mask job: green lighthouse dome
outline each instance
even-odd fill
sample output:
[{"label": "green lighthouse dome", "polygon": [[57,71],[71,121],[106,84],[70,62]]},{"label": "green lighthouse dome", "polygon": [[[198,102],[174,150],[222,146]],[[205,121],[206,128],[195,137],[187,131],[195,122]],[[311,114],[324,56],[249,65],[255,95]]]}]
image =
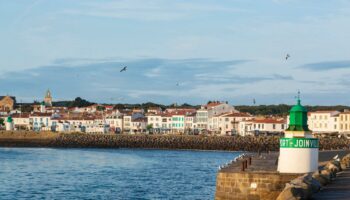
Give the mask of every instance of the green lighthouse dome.
[{"label": "green lighthouse dome", "polygon": [[13,121],[12,117],[10,116],[7,117],[7,122],[12,123]]},{"label": "green lighthouse dome", "polygon": [[310,131],[307,124],[307,109],[301,105],[301,102],[299,97],[298,96],[297,104],[292,107],[290,111],[289,127],[288,128],[286,131],[304,131],[302,132]]}]

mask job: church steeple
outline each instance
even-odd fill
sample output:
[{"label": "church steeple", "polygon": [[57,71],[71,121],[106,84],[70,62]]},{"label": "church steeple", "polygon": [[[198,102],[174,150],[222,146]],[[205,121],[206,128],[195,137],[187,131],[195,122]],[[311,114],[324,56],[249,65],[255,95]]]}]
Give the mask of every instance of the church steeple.
[{"label": "church steeple", "polygon": [[52,98],[50,90],[48,89],[46,93],[44,98],[44,102],[46,106],[52,106]]},{"label": "church steeple", "polygon": [[51,98],[51,93],[49,89],[48,89],[46,93],[45,99],[46,98]]}]

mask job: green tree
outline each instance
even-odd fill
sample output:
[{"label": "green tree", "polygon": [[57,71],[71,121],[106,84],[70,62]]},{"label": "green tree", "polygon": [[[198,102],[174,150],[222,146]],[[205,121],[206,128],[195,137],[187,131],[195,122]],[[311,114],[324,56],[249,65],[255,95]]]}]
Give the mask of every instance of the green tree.
[{"label": "green tree", "polygon": [[96,110],[97,109],[99,111],[104,111],[106,108],[103,106],[97,106]]},{"label": "green tree", "polygon": [[2,118],[0,118],[0,125],[2,126],[6,125],[4,123],[4,119]]},{"label": "green tree", "polygon": [[153,128],[153,125],[152,124],[148,124],[146,127],[146,130],[149,131]]}]

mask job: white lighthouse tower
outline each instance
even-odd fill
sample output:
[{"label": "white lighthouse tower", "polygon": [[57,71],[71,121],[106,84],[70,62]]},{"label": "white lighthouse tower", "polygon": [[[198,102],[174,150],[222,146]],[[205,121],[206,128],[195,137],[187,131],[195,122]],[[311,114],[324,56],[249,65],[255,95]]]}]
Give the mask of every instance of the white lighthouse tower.
[{"label": "white lighthouse tower", "polygon": [[14,130],[13,120],[11,116],[8,116],[6,120],[5,125],[6,131],[10,131]]},{"label": "white lighthouse tower", "polygon": [[293,106],[290,111],[289,127],[285,132],[285,137],[280,139],[280,152],[278,166],[278,171],[281,173],[304,173],[313,172],[318,170],[318,165],[319,143],[318,139],[313,137],[311,132],[308,127],[307,122],[307,110],[301,105],[300,100],[299,94],[298,93],[297,105]]}]

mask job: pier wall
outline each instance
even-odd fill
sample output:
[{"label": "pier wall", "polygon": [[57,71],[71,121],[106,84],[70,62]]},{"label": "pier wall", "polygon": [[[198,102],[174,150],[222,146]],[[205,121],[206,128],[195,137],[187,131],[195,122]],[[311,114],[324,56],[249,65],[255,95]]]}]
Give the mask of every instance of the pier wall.
[{"label": "pier wall", "polygon": [[[142,148],[165,149],[182,149],[205,150],[241,151],[253,152],[278,151],[279,149],[279,137],[263,136],[256,137],[248,136],[243,137],[239,136],[229,136],[179,135],[151,135],[141,134],[137,135],[123,134],[95,134],[73,133],[41,132],[27,131],[0,131],[0,146],[15,147],[67,147],[72,148],[77,147],[82,148],[86,147],[107,148]],[[345,149],[349,148],[350,140],[334,138],[335,139],[320,139],[320,149]]]},{"label": "pier wall", "polygon": [[276,199],[281,192],[284,188],[286,183],[295,178],[301,175],[299,174],[280,174],[276,172],[219,172],[217,176],[216,192],[215,199],[218,200],[267,200]]}]

